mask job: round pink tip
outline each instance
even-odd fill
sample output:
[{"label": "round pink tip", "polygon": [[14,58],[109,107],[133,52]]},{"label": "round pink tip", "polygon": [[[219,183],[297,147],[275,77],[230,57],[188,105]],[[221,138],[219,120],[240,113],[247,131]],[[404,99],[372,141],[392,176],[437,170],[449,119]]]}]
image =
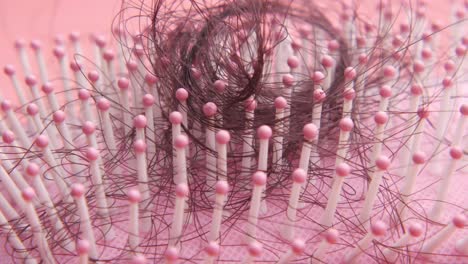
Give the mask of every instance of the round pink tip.
[{"label": "round pink tip", "polygon": [[40,135],[36,138],[35,143],[35,145],[39,148],[43,149],[47,147],[49,143],[49,140],[47,136],[45,135]]},{"label": "round pink tip", "polygon": [[34,162],[30,162],[27,166],[25,170],[26,174],[31,177],[34,177],[38,175],[40,170],[39,166],[35,163]]},{"label": "round pink tip", "polygon": [[429,110],[425,107],[423,107],[417,110],[419,111],[417,112],[418,116],[422,119],[426,119],[428,118],[430,113]]},{"label": "round pink tip", "polygon": [[343,96],[345,100],[350,101],[354,99],[356,95],[355,90],[352,88],[346,88],[343,93]]},{"label": "round pink tip", "polygon": [[149,85],[153,85],[157,83],[159,79],[155,76],[149,73],[148,72],[145,76],[145,82]]},{"label": "round pink tip", "polygon": [[225,195],[228,193],[229,189],[229,185],[227,181],[226,181],[221,180],[216,183],[215,190],[216,194]]},{"label": "round pink tip", "polygon": [[254,241],[249,243],[248,248],[249,255],[253,257],[257,257],[261,256],[262,252],[263,252],[263,248],[261,244],[256,241]]},{"label": "round pink tip", "polygon": [[322,84],[325,79],[325,75],[321,72],[319,71],[315,71],[311,77],[314,82],[314,84],[318,85]]},{"label": "round pink tip", "polygon": [[427,48],[425,48],[421,51],[421,55],[424,60],[428,60],[431,59],[433,54],[431,49],[426,47]]},{"label": "round pink tip", "polygon": [[133,145],[134,152],[140,154],[145,152],[147,147],[146,143],[141,139],[139,139],[135,141]]},{"label": "round pink tip", "polygon": [[147,259],[142,255],[137,255],[133,257],[131,261],[131,264],[147,264]]},{"label": "round pink tip", "polygon": [[230,141],[231,137],[229,132],[225,130],[221,130],[217,132],[215,137],[218,144],[226,144]]},{"label": "round pink tip", "polygon": [[388,114],[385,112],[380,111],[376,113],[374,117],[374,121],[379,125],[383,125],[387,123],[388,119]]},{"label": "round pink tip", "polygon": [[308,123],[303,127],[303,131],[304,137],[306,140],[311,141],[317,139],[318,133],[318,129],[316,125],[312,123]]},{"label": "round pink tip", "polygon": [[23,199],[27,202],[31,202],[36,196],[36,194],[33,188],[29,187],[25,187],[27,188],[23,189],[21,194]]},{"label": "round pink tip", "polygon": [[380,96],[384,98],[390,98],[388,97],[392,96],[392,91],[390,86],[384,85],[380,88],[379,92]]},{"label": "round pink tip", "polygon": [[62,59],[65,55],[65,50],[62,46],[58,46],[54,48],[53,52],[54,56],[58,59]]},{"label": "round pink tip", "polygon": [[27,109],[27,113],[31,116],[35,116],[34,115],[38,114],[39,110],[39,109],[37,105],[33,103],[32,103],[28,105],[26,111]]},{"label": "round pink tip", "polygon": [[336,174],[341,177],[345,177],[349,175],[351,171],[351,167],[346,163],[340,163],[336,168]]},{"label": "round pink tip", "polygon": [[321,62],[322,66],[326,68],[330,68],[335,64],[335,60],[330,56],[328,55],[324,55],[321,60]]},{"label": "round pink tip", "polygon": [[143,97],[142,102],[144,106],[144,107],[149,108],[147,107],[152,107],[155,101],[154,97],[150,94],[145,94]]},{"label": "round pink tip", "polygon": [[94,36],[94,40],[97,46],[101,48],[104,48],[106,45],[106,40],[104,36],[102,35],[96,35],[98,36]]},{"label": "round pink tip", "polygon": [[137,70],[138,68],[138,64],[133,60],[129,60],[126,65],[128,70],[131,72],[133,72]]},{"label": "round pink tip", "polygon": [[187,100],[189,95],[186,89],[182,88],[180,88],[176,90],[176,97],[179,102],[185,102]]},{"label": "round pink tip", "polygon": [[78,95],[79,99],[83,101],[87,101],[90,97],[90,94],[88,90],[84,89],[80,89],[78,93]]},{"label": "round pink tip", "polygon": [[55,123],[59,124],[63,122],[65,120],[66,116],[65,112],[61,110],[57,110],[53,115],[53,119]]},{"label": "round pink tip", "polygon": [[75,42],[77,42],[78,41],[80,37],[80,33],[76,31],[72,32],[69,35],[69,37],[70,41]]},{"label": "round pink tip", "polygon": [[399,47],[403,44],[404,40],[403,39],[400,35],[396,35],[396,37],[395,35],[392,41],[392,45],[394,48],[398,48]]},{"label": "round pink tip", "polygon": [[4,73],[9,76],[11,76],[15,74],[15,69],[13,65],[8,64],[8,66],[7,64],[4,68]]},{"label": "round pink tip", "polygon": [[129,80],[127,78],[123,77],[119,79],[117,85],[118,83],[118,87],[122,90],[127,90],[130,84]]},{"label": "round pink tip", "polygon": [[88,240],[78,240],[76,247],[77,252],[79,255],[83,255],[88,254],[88,253],[90,249],[90,242],[89,244]]},{"label": "round pink tip", "polygon": [[450,149],[450,155],[452,159],[454,159],[458,160],[462,158],[463,156],[463,151],[460,147],[456,146],[452,146]]},{"label": "round pink tip", "polygon": [[94,83],[98,81],[99,79],[99,74],[98,72],[93,70],[94,71],[90,71],[88,74],[88,77],[90,81]]},{"label": "round pink tip", "polygon": [[98,150],[92,147],[88,147],[86,150],[86,157],[88,160],[89,161],[96,161],[98,159],[99,155],[99,154]]},{"label": "round pink tip", "polygon": [[112,61],[115,57],[115,55],[114,51],[110,49],[106,49],[103,53],[103,58],[108,62]]},{"label": "round pink tip", "polygon": [[322,103],[325,100],[326,96],[325,92],[321,89],[316,89],[315,91],[314,89],[313,95],[314,101],[318,103]]},{"label": "round pink tip", "polygon": [[48,95],[48,94],[52,93],[54,89],[52,84],[49,82],[47,82],[43,84],[41,88],[41,89],[44,93]]},{"label": "round pink tip", "polygon": [[449,73],[452,73],[455,69],[456,65],[455,67],[455,62],[451,60],[447,60],[449,61],[445,62],[444,67],[445,71]]},{"label": "round pink tip", "polygon": [[110,107],[110,101],[105,98],[100,98],[97,102],[97,108],[101,111],[107,111]]},{"label": "round pink tip", "polygon": [[285,98],[280,96],[275,99],[274,104],[276,109],[282,109],[286,108],[287,104],[287,102]]},{"label": "round pink tip", "polygon": [[290,74],[285,74],[284,76],[283,74],[282,80],[283,84],[287,87],[289,87],[293,85],[294,83],[294,77]]},{"label": "round pink tip", "polygon": [[415,164],[424,164],[426,161],[426,154],[424,152],[420,151],[417,151],[413,154],[412,159]]},{"label": "round pink tip", "polygon": [[387,170],[390,165],[391,161],[390,160],[387,156],[382,155],[378,157],[375,162],[377,167],[380,170]]},{"label": "round pink tip", "polygon": [[82,126],[82,130],[85,135],[90,135],[94,133],[96,128],[94,123],[90,121],[86,121]]},{"label": "round pink tip", "polygon": [[403,24],[400,24],[400,32],[403,33],[408,33],[410,29],[410,28],[409,24],[405,23],[401,23]]},{"label": "round pink tip", "polygon": [[79,72],[81,69],[81,65],[75,61],[72,61],[70,64],[70,68],[71,68],[73,72]]},{"label": "round pink tip", "polygon": [[424,230],[422,225],[418,223],[412,223],[409,227],[408,229],[409,233],[412,237],[418,237],[422,234]]},{"label": "round pink tip", "polygon": [[220,80],[216,80],[213,85],[215,89],[218,93],[220,93],[224,92],[224,91],[226,87],[226,83],[224,81]]},{"label": "round pink tip", "polygon": [[79,183],[76,183],[71,186],[71,194],[74,198],[78,198],[83,196],[85,192],[85,186]]},{"label": "round pink tip", "polygon": [[246,98],[245,105],[245,110],[248,111],[252,112],[255,111],[255,110],[257,106],[257,101],[252,98],[248,98],[247,100]]},{"label": "round pink tip", "polygon": [[460,45],[456,47],[455,52],[458,57],[464,57],[466,53],[466,47],[464,45]]},{"label": "round pink tip", "polygon": [[141,57],[145,55],[145,51],[143,47],[139,44],[137,44],[133,49],[134,54],[138,57]]},{"label": "round pink tip", "polygon": [[5,99],[5,100],[2,101],[0,106],[1,106],[2,111],[6,112],[11,110],[12,106],[10,102],[10,101]]},{"label": "round pink tip", "polygon": [[291,248],[294,254],[299,255],[300,255],[304,252],[305,248],[305,242],[303,240],[299,239],[295,239],[292,243]]},{"label": "round pink tip", "polygon": [[181,113],[177,111],[175,111],[170,113],[169,118],[170,123],[174,125],[178,125],[182,123],[183,119],[183,117]]},{"label": "round pink tip", "polygon": [[4,143],[8,144],[12,144],[13,143],[15,139],[15,135],[12,131],[8,130],[4,130],[6,131],[3,131],[2,135],[2,139]]},{"label": "round pink tip", "polygon": [[352,119],[348,117],[347,117],[340,119],[339,125],[340,129],[345,132],[349,132],[353,129],[354,125]]},{"label": "round pink tip", "polygon": [[344,76],[347,81],[354,80],[356,78],[357,74],[356,70],[352,67],[347,67],[344,71]]},{"label": "round pink tip", "polygon": [[138,203],[142,200],[142,196],[139,190],[135,188],[131,188],[127,193],[127,195],[129,202],[134,203]]},{"label": "round pink tip", "polygon": [[147,123],[147,118],[143,115],[137,115],[133,120],[133,126],[138,129],[142,129],[146,127]]},{"label": "round pink tip", "polygon": [[268,140],[272,135],[272,130],[269,126],[265,125],[261,125],[257,130],[257,135],[259,139],[264,140]]},{"label": "round pink tip", "polygon": [[16,49],[21,49],[25,47],[26,43],[23,39],[19,39],[15,40],[15,41],[14,45]]},{"label": "round pink tip", "polygon": [[219,255],[220,248],[218,243],[215,241],[211,241],[205,249],[205,252],[210,256],[215,257]]},{"label": "round pink tip", "polygon": [[174,141],[174,145],[175,147],[180,149],[184,148],[189,144],[189,140],[187,136],[182,134],[176,137]]},{"label": "round pink tip", "polygon": [[35,76],[33,75],[28,75],[27,77],[26,75],[25,81],[27,85],[31,87],[36,85],[37,84],[37,80]]},{"label": "round pink tip", "polygon": [[217,110],[217,106],[212,102],[207,102],[203,107],[203,113],[204,113],[206,117],[212,117],[216,114]]},{"label": "round pink tip", "polygon": [[369,60],[367,55],[365,54],[359,54],[358,58],[359,64],[364,65],[366,65],[367,64]]},{"label": "round pink tip", "polygon": [[332,52],[337,52],[340,47],[340,45],[338,41],[334,39],[329,41],[328,40],[327,48]]},{"label": "round pink tip", "polygon": [[423,90],[422,86],[418,84],[414,84],[412,85],[410,90],[412,95],[414,96],[418,96],[422,94]]},{"label": "round pink tip", "polygon": [[384,236],[386,233],[387,225],[382,221],[379,220],[373,223],[372,223],[371,227],[371,231],[374,236]]},{"label": "round pink tip", "polygon": [[191,68],[191,72],[193,77],[194,77],[195,80],[199,80],[201,78],[202,74],[202,72],[196,68],[192,67],[194,68]]},{"label": "round pink tip", "polygon": [[63,35],[59,34],[57,34],[54,38],[54,43],[59,46],[63,46],[65,42],[65,37]]},{"label": "round pink tip", "polygon": [[267,180],[267,176],[264,172],[260,171],[257,171],[253,174],[252,178],[252,182],[253,180],[254,185],[259,186],[263,186],[265,185]]},{"label": "round pink tip", "polygon": [[423,62],[419,60],[415,60],[413,66],[413,68],[414,72],[418,73],[422,73],[425,69],[425,66]]},{"label": "round pink tip", "polygon": [[452,222],[455,227],[460,228],[464,228],[465,224],[466,224],[466,220],[467,220],[465,215],[461,213],[453,217]]},{"label": "round pink tip", "polygon": [[385,66],[383,70],[383,73],[384,77],[389,78],[394,78],[396,75],[396,70],[393,66],[389,65],[391,66]]},{"label": "round pink tip", "polygon": [[35,51],[36,51],[40,50],[42,45],[40,41],[38,40],[32,40],[30,44],[30,47]]},{"label": "round pink tip", "polygon": [[324,236],[325,236],[326,241],[330,244],[336,244],[338,242],[339,234],[338,230],[334,229],[335,228],[331,228],[326,231]]},{"label": "round pink tip", "polygon": [[287,61],[288,66],[292,69],[294,69],[298,67],[300,63],[299,59],[295,56],[292,56],[288,58]]},{"label": "round pink tip", "polygon": [[468,116],[468,104],[462,104],[459,109],[460,113],[464,116]]},{"label": "round pink tip", "polygon": [[294,170],[292,174],[292,178],[294,183],[302,184],[306,181],[307,175],[307,174],[303,169],[299,168],[298,168]]},{"label": "round pink tip", "polygon": [[293,40],[291,44],[292,49],[297,52],[298,51],[303,48],[303,46],[301,42],[297,40]]},{"label": "round pink tip", "polygon": [[451,77],[448,76],[444,78],[442,82],[442,84],[445,89],[449,88],[453,86],[453,81]]},{"label": "round pink tip", "polygon": [[186,183],[181,183],[176,186],[176,190],[175,190],[177,197],[183,198],[188,197],[189,193],[189,189]]},{"label": "round pink tip", "polygon": [[179,252],[178,252],[177,248],[173,247],[170,247],[165,251],[164,256],[167,261],[171,261],[173,262],[177,260],[179,256]]}]

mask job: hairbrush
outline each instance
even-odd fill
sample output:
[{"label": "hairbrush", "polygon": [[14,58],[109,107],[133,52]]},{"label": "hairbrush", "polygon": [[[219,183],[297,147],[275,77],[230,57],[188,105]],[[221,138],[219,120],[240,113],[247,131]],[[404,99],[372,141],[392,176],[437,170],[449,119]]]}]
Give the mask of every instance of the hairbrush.
[{"label": "hairbrush", "polygon": [[358,1],[313,2],[302,0],[160,1],[124,1],[109,34],[94,34],[87,41],[76,31],[67,39],[57,37],[52,49],[33,39],[28,47],[23,39],[15,42],[19,68],[9,64],[4,67],[4,77],[10,79],[13,93],[2,92],[0,130],[0,227],[4,247],[0,249],[1,263],[320,263],[468,263],[467,210],[467,130],[468,106],[466,88],[467,65],[465,58],[468,43],[465,14],[468,4],[453,0],[447,22],[431,19],[432,5],[423,1],[370,1],[369,7]]}]

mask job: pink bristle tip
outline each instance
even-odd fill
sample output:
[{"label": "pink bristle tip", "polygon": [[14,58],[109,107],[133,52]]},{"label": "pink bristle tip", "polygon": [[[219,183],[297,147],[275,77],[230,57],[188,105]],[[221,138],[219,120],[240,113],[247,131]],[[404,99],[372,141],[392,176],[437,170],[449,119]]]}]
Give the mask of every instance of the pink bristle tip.
[{"label": "pink bristle tip", "polygon": [[78,96],[80,100],[85,101],[89,99],[90,98],[90,94],[88,90],[84,89],[80,89],[78,93]]},{"label": "pink bristle tip", "polygon": [[381,156],[378,157],[375,162],[376,166],[381,170],[387,170],[391,163],[390,159],[386,156],[381,155]]},{"label": "pink bristle tip", "polygon": [[216,80],[213,85],[215,89],[218,93],[222,93],[226,89],[226,85],[227,85],[225,81],[221,80]]},{"label": "pink bristle tip", "polygon": [[10,101],[8,100],[3,100],[0,105],[0,106],[2,110],[2,111],[6,112],[11,110],[12,106]]},{"label": "pink bristle tip", "polygon": [[287,104],[287,102],[285,98],[283,97],[277,97],[274,102],[275,108],[278,109],[282,109],[286,108]]},{"label": "pink bristle tip", "polygon": [[45,148],[49,145],[49,140],[47,136],[43,135],[40,135],[36,138],[35,143],[35,144],[37,147],[42,149]]},{"label": "pink bristle tip", "polygon": [[203,107],[203,112],[206,117],[211,117],[215,115],[217,111],[217,107],[214,103],[210,102],[207,102]]},{"label": "pink bristle tip", "polygon": [[306,140],[311,141],[317,139],[318,135],[318,129],[316,125],[312,123],[308,123],[310,124],[306,124],[303,128],[303,131],[304,137]]},{"label": "pink bristle tip", "polygon": [[129,87],[130,83],[128,79],[123,77],[118,80],[118,87],[122,90],[127,90]]},{"label": "pink bristle tip", "polygon": [[55,123],[59,124],[63,122],[65,120],[66,116],[65,112],[61,110],[56,111],[53,115],[53,119]]},{"label": "pink bristle tip", "polygon": [[467,219],[465,215],[463,214],[457,214],[457,215],[453,217],[452,222],[455,227],[460,228],[464,228],[466,224]]},{"label": "pink bristle tip", "polygon": [[179,135],[175,138],[174,143],[175,147],[180,149],[184,148],[189,144],[189,140],[188,137],[182,134],[180,135]]},{"label": "pink bristle tip", "polygon": [[36,193],[33,188],[29,187],[23,189],[21,193],[23,199],[28,202],[32,201],[36,196]]},{"label": "pink bristle tip", "polygon": [[283,84],[287,87],[289,87],[293,85],[294,83],[294,77],[290,74],[285,74],[284,76],[283,74],[282,80]]},{"label": "pink bristle tip", "polygon": [[335,228],[331,228],[327,230],[324,235],[327,242],[331,244],[335,244],[337,243],[339,238],[339,234],[338,230],[334,229]]},{"label": "pink bristle tip", "polygon": [[98,159],[99,155],[99,154],[98,150],[92,147],[88,147],[86,150],[86,154],[85,152],[86,158],[90,161],[94,161]]},{"label": "pink bristle tip", "polygon": [[139,139],[135,141],[133,145],[134,151],[137,153],[144,153],[146,151],[147,147],[146,143],[143,140]]},{"label": "pink bristle tip", "polygon": [[339,123],[339,126],[342,131],[348,132],[352,130],[354,126],[354,124],[350,117],[344,117],[346,118],[342,118]]},{"label": "pink bristle tip", "polygon": [[90,249],[90,243],[86,240],[78,240],[76,247],[77,251],[78,254],[81,255],[88,254],[88,253]]},{"label": "pink bristle tip", "polygon": [[141,201],[142,197],[140,191],[136,189],[130,189],[127,193],[128,200],[132,203],[139,203]]},{"label": "pink bristle tip", "polygon": [[183,120],[183,117],[181,113],[177,111],[173,111],[175,112],[171,112],[169,116],[169,120],[171,124],[181,124]]},{"label": "pink bristle tip", "polygon": [[269,139],[272,135],[272,130],[269,126],[265,125],[261,125],[257,130],[257,135],[259,139],[263,139],[264,140]]},{"label": "pink bristle tip", "polygon": [[318,85],[322,84],[325,79],[325,75],[323,73],[319,71],[315,71],[312,76],[312,80],[315,82],[313,83]]},{"label": "pink bristle tip", "polygon": [[126,65],[128,70],[131,72],[133,72],[137,70],[138,69],[138,65],[136,61],[132,60],[129,60]]},{"label": "pink bristle tip", "polygon": [[97,108],[102,111],[107,111],[110,107],[110,101],[104,98],[100,98],[97,102]]},{"label": "pink bristle tip", "polygon": [[253,183],[258,186],[262,186],[266,184],[267,179],[267,175],[265,173],[261,171],[258,171],[253,174],[252,179]]},{"label": "pink bristle tip", "polygon": [[417,151],[413,154],[412,159],[415,164],[424,164],[426,161],[427,157],[425,153],[421,151]]},{"label": "pink bristle tip", "polygon": [[300,239],[296,239],[292,242],[291,247],[291,248],[295,255],[300,255],[304,252],[305,248],[305,244],[304,240]]},{"label": "pink bristle tip", "polygon": [[301,184],[305,182],[306,181],[307,175],[305,171],[303,169],[299,168],[295,170],[294,170],[292,174],[292,178],[295,183],[297,183]]},{"label": "pink bristle tip", "polygon": [[12,144],[15,140],[15,134],[10,130],[7,130],[3,131],[2,135],[2,139],[4,143],[8,144]]},{"label": "pink bristle tip", "polygon": [[82,130],[85,135],[90,135],[94,133],[96,129],[96,127],[94,123],[90,121],[86,121],[82,126]]},{"label": "pink bristle tip", "polygon": [[145,94],[143,97],[142,102],[144,106],[145,107],[149,107],[153,106],[153,105],[155,101],[154,97],[150,94]]},{"label": "pink bristle tip", "polygon": [[170,247],[165,251],[164,256],[167,261],[176,261],[179,257],[179,253],[176,247]]},{"label": "pink bristle tip", "polygon": [[336,172],[338,176],[343,177],[349,176],[349,175],[351,171],[351,167],[346,163],[340,163],[336,168]]},{"label": "pink bristle tip", "polygon": [[131,264],[146,264],[148,263],[146,258],[142,255],[137,255],[133,257],[132,256]]},{"label": "pink bristle tip", "polygon": [[28,176],[33,177],[37,176],[38,175],[40,170],[39,166],[35,163],[34,162],[30,162],[26,167],[25,171]]},{"label": "pink bristle tip", "polygon": [[143,115],[137,115],[133,120],[133,124],[135,128],[145,128],[147,125],[147,118]]},{"label": "pink bristle tip", "polygon": [[96,71],[91,71],[88,73],[88,77],[91,82],[96,83],[99,79],[99,73]]},{"label": "pink bristle tip", "polygon": [[26,75],[25,81],[27,85],[31,87],[37,85],[37,78],[33,75],[28,75],[27,77]]},{"label": "pink bristle tip", "polygon": [[456,146],[453,146],[451,147],[449,152],[451,157],[453,158],[451,159],[455,159],[457,160],[462,158],[463,156],[463,151],[460,147]]},{"label": "pink bristle tip", "polygon": [[183,198],[188,197],[189,193],[189,189],[186,183],[181,183],[176,186],[175,192],[177,196]]},{"label": "pink bristle tip", "polygon": [[103,54],[104,61],[105,60],[109,62],[111,61],[115,58],[115,54],[114,51],[110,49],[106,49]]},{"label": "pink bristle tip", "polygon": [[250,98],[245,101],[245,108],[246,110],[251,112],[255,111],[255,110],[257,106],[257,101],[251,98]]},{"label": "pink bristle tip", "polygon": [[376,113],[374,117],[374,120],[377,124],[382,125],[386,123],[387,123],[388,119],[388,114],[386,112],[380,111]]},{"label": "pink bristle tip", "polygon": [[16,41],[15,39],[14,46],[17,50],[18,49],[24,48],[26,44],[25,40],[21,39],[17,39]]},{"label": "pink bristle tip", "polygon": [[220,248],[218,243],[214,241],[211,241],[205,249],[205,252],[210,256],[214,257],[218,256],[220,252]]},{"label": "pink bristle tip", "polygon": [[228,193],[229,189],[229,185],[227,181],[218,181],[215,186],[215,191],[217,194],[224,195]]},{"label": "pink bristle tip", "polygon": [[423,226],[421,224],[417,223],[413,223],[409,226],[408,230],[410,235],[414,237],[418,237],[421,236],[424,230]]},{"label": "pink bristle tip", "polygon": [[295,56],[292,56],[288,58],[287,61],[288,66],[292,69],[294,69],[298,67],[299,67],[300,63],[299,59]]},{"label": "pink bristle tip", "polygon": [[33,104],[29,104],[26,109],[28,114],[31,116],[33,116],[37,114],[38,114],[39,110],[38,106],[36,104],[32,103]]},{"label": "pink bristle tip", "polygon": [[379,220],[371,224],[371,231],[374,236],[384,236],[386,233],[388,226],[382,221]]},{"label": "pink bristle tip", "polygon": [[57,58],[60,59],[64,57],[65,55],[65,49],[61,46],[57,46],[59,47],[55,47],[53,51],[53,55]]},{"label": "pink bristle tip", "polygon": [[182,88],[178,88],[176,92],[176,96],[177,100],[179,100],[181,102],[185,102],[188,98],[189,95],[186,89]]},{"label": "pink bristle tip", "polygon": [[5,66],[4,69],[4,73],[9,76],[10,76],[14,75],[16,71],[15,70],[14,66],[9,64]]},{"label": "pink bristle tip", "polygon": [[221,130],[217,132],[215,137],[218,144],[226,144],[230,141],[231,137],[229,132],[225,130]]},{"label": "pink bristle tip", "polygon": [[41,89],[45,94],[49,94],[53,92],[54,90],[54,88],[52,84],[48,82],[46,83],[44,83],[41,88]]},{"label": "pink bristle tip", "polygon": [[38,40],[32,40],[30,44],[30,46],[33,50],[37,51],[37,50],[41,49],[42,45],[42,43]]},{"label": "pink bristle tip", "polygon": [[153,85],[157,83],[158,82],[158,78],[157,77],[153,75],[148,73],[148,74],[145,75],[145,82],[150,85]]},{"label": "pink bristle tip", "polygon": [[78,198],[83,196],[85,192],[85,186],[79,183],[74,183],[76,184],[72,184],[71,189],[71,193],[70,193],[73,197]]}]

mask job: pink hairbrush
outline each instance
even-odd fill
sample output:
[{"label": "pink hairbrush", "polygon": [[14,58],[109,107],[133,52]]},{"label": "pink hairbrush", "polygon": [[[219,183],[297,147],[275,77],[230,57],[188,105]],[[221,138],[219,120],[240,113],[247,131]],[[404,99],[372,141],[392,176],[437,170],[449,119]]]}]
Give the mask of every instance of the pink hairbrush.
[{"label": "pink hairbrush", "polygon": [[206,1],[161,1],[124,1],[112,37],[96,34],[85,42],[78,32],[71,32],[68,40],[58,35],[52,49],[33,39],[28,47],[23,39],[14,42],[21,71],[10,65],[4,67],[5,78],[11,79],[13,94],[2,93],[0,129],[0,224],[5,245],[0,251],[0,263],[360,263],[468,263],[467,210],[467,134],[468,102],[465,87],[468,70],[465,58],[468,42],[465,17],[468,3],[452,3],[451,22],[432,19],[426,14],[431,5],[422,1],[378,1],[377,10],[365,13],[355,1],[339,1],[320,4],[302,0]]}]

